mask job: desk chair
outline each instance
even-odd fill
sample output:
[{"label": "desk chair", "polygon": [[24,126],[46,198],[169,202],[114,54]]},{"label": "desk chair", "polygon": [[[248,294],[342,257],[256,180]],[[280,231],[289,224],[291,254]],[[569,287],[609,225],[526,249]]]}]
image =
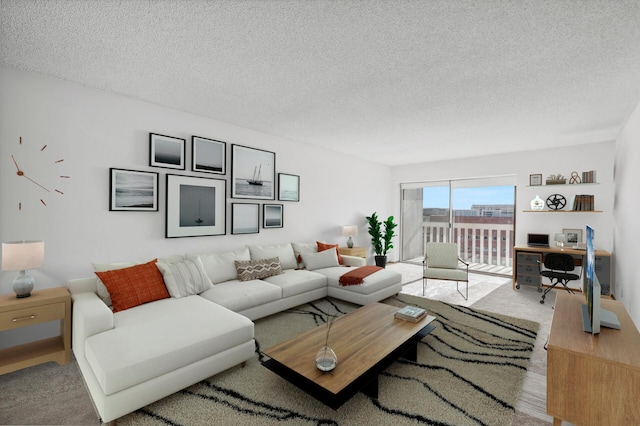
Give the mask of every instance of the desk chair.
[{"label": "desk chair", "polygon": [[[431,242],[426,244],[425,256],[423,262],[423,296],[425,295],[425,291],[427,279],[435,279],[456,281],[456,289],[462,295],[465,300],[468,300],[468,263],[457,256],[458,246],[454,243],[443,243]],[[466,282],[466,292],[464,295],[458,288],[459,282]]]},{"label": "desk chair", "polygon": [[572,272],[575,268],[575,259],[571,255],[564,253],[547,253],[544,258],[544,265],[547,270],[541,270],[540,275],[549,278],[551,282],[550,287],[547,287],[543,293],[540,302],[543,305],[547,293],[553,289],[560,283],[570,294],[574,292],[566,285],[570,281],[580,279],[580,276]]}]

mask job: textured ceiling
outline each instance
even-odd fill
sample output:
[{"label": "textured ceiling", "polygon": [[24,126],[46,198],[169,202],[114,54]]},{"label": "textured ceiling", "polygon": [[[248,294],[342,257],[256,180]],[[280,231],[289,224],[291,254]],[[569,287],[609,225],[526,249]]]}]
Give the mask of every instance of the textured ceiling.
[{"label": "textured ceiling", "polygon": [[378,163],[395,165],[612,140],[640,98],[640,2],[623,0],[407,1],[288,1],[106,0],[48,1],[0,0],[0,62],[9,65],[246,127],[302,143],[314,144]]}]

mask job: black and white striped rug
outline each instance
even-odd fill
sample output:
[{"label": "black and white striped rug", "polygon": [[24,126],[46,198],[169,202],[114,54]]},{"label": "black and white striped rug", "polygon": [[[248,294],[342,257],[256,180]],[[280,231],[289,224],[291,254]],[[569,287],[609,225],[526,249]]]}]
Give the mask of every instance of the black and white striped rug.
[{"label": "black and white striped rug", "polygon": [[410,304],[423,307],[436,317],[436,329],[418,345],[418,362],[399,360],[390,366],[379,378],[379,396],[376,400],[359,393],[337,410],[332,410],[262,366],[260,348],[266,348],[322,323],[327,314],[343,314],[359,307],[336,299],[323,299],[256,321],[255,336],[258,343],[255,357],[244,367],[235,367],[118,420],[118,425],[342,425],[511,425],[538,329],[535,322],[401,294],[382,302],[400,307]]}]

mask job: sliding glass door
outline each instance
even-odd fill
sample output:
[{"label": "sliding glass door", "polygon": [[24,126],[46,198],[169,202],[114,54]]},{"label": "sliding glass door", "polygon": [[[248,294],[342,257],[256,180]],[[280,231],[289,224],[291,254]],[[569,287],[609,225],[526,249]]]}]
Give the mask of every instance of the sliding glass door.
[{"label": "sliding glass door", "polygon": [[472,263],[510,267],[514,236],[515,176],[428,182],[402,185],[401,250],[401,261],[421,262],[426,242],[454,242],[458,244],[460,257]]}]

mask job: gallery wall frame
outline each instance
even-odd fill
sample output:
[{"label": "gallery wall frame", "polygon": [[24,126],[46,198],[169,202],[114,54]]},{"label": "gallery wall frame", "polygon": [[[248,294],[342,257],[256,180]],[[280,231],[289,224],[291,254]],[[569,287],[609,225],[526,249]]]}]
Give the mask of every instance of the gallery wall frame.
[{"label": "gallery wall frame", "polygon": [[192,171],[226,175],[226,143],[221,141],[197,136],[192,136]]},{"label": "gallery wall frame", "polygon": [[166,199],[167,201],[165,238],[226,235],[226,180],[200,177],[166,174]]},{"label": "gallery wall frame", "polygon": [[278,201],[294,201],[298,202],[300,199],[300,176],[291,174],[282,173],[278,173]]},{"label": "gallery wall frame", "polygon": [[232,163],[231,172],[231,198],[237,198],[254,199],[275,200],[275,165],[276,157],[274,152],[253,148],[235,144],[232,144],[231,159]]},{"label": "gallery wall frame", "polygon": [[263,228],[283,228],[283,204],[263,204]]},{"label": "gallery wall frame", "polygon": [[158,211],[158,187],[159,173],[114,168],[110,168],[110,190],[109,211],[143,211],[145,212]]},{"label": "gallery wall frame", "polygon": [[232,234],[248,234],[259,233],[259,204],[255,203],[231,203],[232,217]]},{"label": "gallery wall frame", "polygon": [[186,141],[185,139],[154,133],[149,133],[150,151],[149,165],[153,167],[158,167],[185,170],[185,149]]}]

